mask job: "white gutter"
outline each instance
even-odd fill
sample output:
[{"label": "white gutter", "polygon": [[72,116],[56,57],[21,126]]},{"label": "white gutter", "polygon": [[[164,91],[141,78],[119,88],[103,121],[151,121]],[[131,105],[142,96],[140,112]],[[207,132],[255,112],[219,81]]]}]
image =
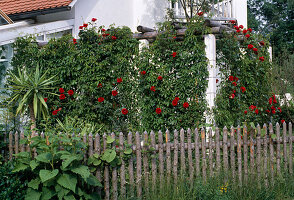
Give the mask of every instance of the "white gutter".
[{"label": "white gutter", "polygon": [[74,6],[77,1],[78,0],[73,0],[68,6],[72,8]]},{"label": "white gutter", "polygon": [[16,22],[12,24],[9,24],[0,26],[0,31],[5,31],[9,29],[20,27],[27,26],[34,23],[35,21],[31,19],[27,20],[21,21],[20,22]]}]

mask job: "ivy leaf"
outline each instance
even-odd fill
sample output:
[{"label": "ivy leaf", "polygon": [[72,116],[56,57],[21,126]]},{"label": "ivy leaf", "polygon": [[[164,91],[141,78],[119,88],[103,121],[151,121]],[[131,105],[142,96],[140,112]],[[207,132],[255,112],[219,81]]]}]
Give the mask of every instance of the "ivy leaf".
[{"label": "ivy leaf", "polygon": [[114,142],[116,140],[110,136],[107,136],[107,141],[106,139],[107,144],[110,144]]},{"label": "ivy leaf", "polygon": [[39,185],[41,182],[42,181],[38,178],[32,180],[28,183],[28,187],[32,188],[36,190],[38,190]]},{"label": "ivy leaf", "polygon": [[75,190],[77,182],[77,178],[71,175],[67,174],[61,174],[63,175],[59,177],[57,181],[58,184],[65,188],[69,189],[74,192],[75,192]]},{"label": "ivy leaf", "polygon": [[88,167],[83,165],[81,165],[75,168],[71,169],[71,171],[82,176],[83,179],[87,179],[90,175],[90,172]]},{"label": "ivy leaf", "polygon": [[33,189],[29,188],[28,187],[27,193],[25,197],[25,200],[39,200],[41,196],[41,192],[39,192]]},{"label": "ivy leaf", "polygon": [[39,175],[41,179],[42,183],[43,183],[55,177],[59,172],[59,171],[60,170],[56,169],[52,171],[48,170],[40,170]]},{"label": "ivy leaf", "polygon": [[115,158],[116,157],[116,153],[115,150],[109,149],[107,149],[102,156],[101,159],[107,162],[108,163],[112,162]]},{"label": "ivy leaf", "polygon": [[125,148],[124,154],[127,154],[128,155],[132,153],[132,149],[131,148],[127,148],[126,150]]},{"label": "ivy leaf", "polygon": [[41,162],[48,163],[52,160],[53,157],[51,153],[47,152],[48,153],[43,153],[37,156],[36,159],[37,160]]}]

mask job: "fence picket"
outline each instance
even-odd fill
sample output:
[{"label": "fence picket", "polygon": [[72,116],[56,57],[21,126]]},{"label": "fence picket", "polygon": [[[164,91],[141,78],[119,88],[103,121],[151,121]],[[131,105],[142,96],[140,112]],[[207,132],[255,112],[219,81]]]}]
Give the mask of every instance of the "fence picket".
[{"label": "fence picket", "polygon": [[277,145],[276,152],[277,150],[276,155],[277,171],[277,175],[278,173],[280,176],[281,171],[280,166],[281,159],[280,150],[280,126],[277,122],[276,127],[276,135]]},{"label": "fence picket", "polygon": [[93,136],[91,132],[88,137],[88,145],[89,145],[88,149],[88,153],[89,157],[93,155]]},{"label": "fence picket", "polygon": [[242,148],[241,144],[242,145],[241,135],[241,131],[240,124],[237,128],[237,155],[238,169],[238,173],[239,185],[242,185]]},{"label": "fence picket", "polygon": [[[117,200],[118,195],[117,182],[117,167],[113,167],[112,170],[112,198],[110,199],[114,200]],[[115,140],[116,138],[114,133],[112,133],[111,136],[114,140],[113,144],[112,142],[112,146],[115,150],[116,148],[116,140]]]},{"label": "fence picket", "polygon": [[268,147],[268,142],[267,127],[265,123],[263,127],[263,128],[265,132],[264,139],[264,149],[263,154],[264,164],[263,177],[264,175],[265,186],[268,187],[268,171],[267,173],[268,169],[268,149],[267,151]]},{"label": "fence picket", "polygon": [[195,146],[195,164],[196,172],[196,176],[197,178],[200,174],[200,159],[199,144],[199,133],[197,127],[195,130],[194,142],[195,142],[194,148]]},{"label": "fence picket", "polygon": [[174,181],[174,185],[176,185],[177,181],[177,175],[178,159],[178,132],[176,129],[174,132],[174,160],[173,169]]},{"label": "fence picket", "polygon": [[[95,154],[96,154],[100,155],[101,153],[101,146],[100,139],[100,135],[98,133],[95,135],[94,150]],[[96,172],[96,176],[99,181],[102,182],[101,173],[100,167],[98,168],[97,168]],[[96,191],[99,193],[100,193],[100,188]]]},{"label": "fence picket", "polygon": [[157,173],[156,158],[155,143],[155,134],[152,130],[150,134],[151,140],[151,146],[153,151],[152,156],[151,166],[152,174],[152,190],[155,191],[156,187],[155,189],[156,183]]},{"label": "fence picket", "polygon": [[255,153],[254,148],[254,138],[253,131],[255,130],[251,129],[250,132],[250,168],[251,178],[255,177],[254,176],[255,170],[255,162],[254,151]]},{"label": "fence picket", "polygon": [[[110,199],[110,192],[109,177],[109,168],[110,167],[106,166],[104,168],[104,187],[105,195],[105,199],[108,200]],[[107,136],[104,132],[103,139],[103,151],[106,151],[107,147]]]},{"label": "fence picket", "polygon": [[288,171],[287,166],[288,166],[287,157],[287,128],[286,130],[287,126],[285,122],[283,124],[283,155],[284,159],[283,157],[284,167],[284,171],[286,172]]},{"label": "fence picket", "polygon": [[206,170],[207,166],[206,159],[206,137],[205,130],[203,127],[201,130],[201,140],[202,148],[201,146],[202,150],[202,173],[203,181],[206,182]]},{"label": "fence picket", "polygon": [[149,182],[149,171],[148,154],[148,134],[145,130],[144,135],[144,140],[143,149],[144,153],[143,154],[143,162],[144,178],[144,182],[145,184],[144,188],[147,193],[149,192],[149,186],[148,188]]},{"label": "fence picket", "polygon": [[187,131],[187,135],[188,149],[188,154],[189,170],[189,174],[190,182],[192,183],[194,175],[193,161],[192,158],[192,145],[191,134],[191,130],[190,127]]},{"label": "fence picket", "polygon": [[257,126],[257,135],[256,139],[257,143],[257,158],[256,162],[257,170],[257,178],[259,187],[260,187],[261,169],[261,128],[259,124]]},{"label": "fence picket", "polygon": [[19,136],[17,130],[15,133],[15,143],[14,148],[15,150],[15,154],[18,154],[19,152]]},{"label": "fence picket", "polygon": [[243,140],[244,144],[243,142],[244,159],[244,180],[246,184],[248,180],[248,135],[247,128],[248,127],[244,126],[243,131]]},{"label": "fence picket", "polygon": [[166,162],[167,178],[167,184],[171,183],[170,182],[171,172],[171,151],[170,138],[170,134],[168,129],[166,132]]},{"label": "fence picket", "polygon": [[221,172],[220,171],[221,166],[220,155],[220,141],[219,128],[216,128],[215,135],[216,147],[215,145],[216,149],[216,165],[217,173]]},{"label": "fence picket", "polygon": [[[130,192],[130,196],[133,196],[134,194],[134,177],[133,162],[133,158],[132,156],[129,160],[129,164],[128,168],[129,174]],[[128,145],[132,147],[132,134],[130,131],[128,134]]]},{"label": "fence picket", "polygon": [[[25,152],[25,144],[21,143],[20,146],[20,150],[21,152]],[[20,134],[20,140],[23,140],[24,138],[24,134],[22,131]]]},{"label": "fence picket", "polygon": [[13,154],[13,133],[11,132],[9,132],[9,160],[12,160]]},{"label": "fence picket", "polygon": [[227,129],[228,128],[224,127],[223,132],[223,160],[224,170],[226,174],[228,171],[228,154],[227,139]]},{"label": "fence picket", "polygon": [[184,138],[185,140],[184,136],[185,138],[184,133],[184,129],[181,129],[180,132],[180,152],[181,158],[180,156],[181,166],[181,174],[184,174],[186,172],[185,159],[185,145],[184,141],[185,143]]},{"label": "fence picket", "polygon": [[161,131],[159,131],[158,134],[158,143],[159,159],[159,169],[160,183],[160,187],[162,190],[164,175],[164,165],[163,150],[163,135]]},{"label": "fence picket", "polygon": [[235,141],[234,137],[235,131],[234,127],[231,127],[230,142],[230,155],[231,167],[231,171],[233,179],[235,179],[235,152],[234,145]]},{"label": "fence picket", "polygon": [[212,130],[210,127],[209,132],[209,175],[212,176],[213,176],[213,158],[212,143]]},{"label": "fence picket", "polygon": [[292,150],[293,152],[292,147],[293,149],[292,145],[293,141],[292,136],[293,138],[292,128],[292,124],[293,123],[289,122],[289,139],[290,137],[289,142],[289,172],[292,176],[293,172],[293,165],[292,162],[293,164],[292,160],[293,162]]},{"label": "fence picket", "polygon": [[[125,163],[124,159],[121,159],[120,174],[120,184],[121,182],[120,189],[120,196],[122,199],[126,199],[126,188],[125,183],[126,185],[125,174]],[[124,155],[124,136],[122,132],[120,132],[119,137],[119,141],[120,157],[122,158]]]},{"label": "fence picket", "polygon": [[273,180],[274,182],[274,151],[273,142],[272,135],[274,134],[273,130],[273,126],[270,122],[269,128],[269,132],[270,146],[269,144],[270,148],[270,163],[271,179],[271,183],[272,185],[274,184]]},{"label": "fence picket", "polygon": [[136,183],[137,197],[141,197],[142,195],[142,184],[141,186],[142,178],[142,173],[141,166],[142,168],[141,155],[141,146],[140,135],[137,131],[136,133],[136,164]]}]

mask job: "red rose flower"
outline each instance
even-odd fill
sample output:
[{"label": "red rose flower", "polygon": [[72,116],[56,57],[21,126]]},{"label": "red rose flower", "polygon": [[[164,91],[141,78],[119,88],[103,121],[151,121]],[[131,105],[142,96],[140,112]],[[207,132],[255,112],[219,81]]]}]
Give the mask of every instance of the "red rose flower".
[{"label": "red rose flower", "polygon": [[216,83],[220,82],[219,81],[219,79],[216,79]]},{"label": "red rose flower", "polygon": [[162,80],[163,79],[162,76],[158,76],[157,78],[158,80]]},{"label": "red rose flower", "polygon": [[249,110],[253,111],[256,107],[257,106],[251,105],[249,108]]},{"label": "red rose flower", "polygon": [[240,25],[239,28],[242,29],[245,27],[242,25]]},{"label": "red rose flower", "polygon": [[76,43],[77,40],[74,38],[73,39],[73,43]]},{"label": "red rose flower", "polygon": [[236,81],[240,80],[236,77],[234,77],[234,80]]},{"label": "red rose flower", "polygon": [[233,76],[229,76],[229,81],[233,81],[234,79],[234,77]]},{"label": "red rose flower", "polygon": [[59,92],[62,93],[64,93],[64,89],[63,88],[59,88]]},{"label": "red rose flower", "polygon": [[247,114],[247,110],[246,111],[245,109],[244,114]]},{"label": "red rose flower", "polygon": [[141,74],[144,75],[146,74],[146,71],[141,71]]},{"label": "red rose flower", "polygon": [[282,125],[284,122],[285,124],[285,120],[281,120]]},{"label": "red rose flower", "polygon": [[102,85],[100,82],[97,87],[99,88],[103,86]]},{"label": "red rose flower", "polygon": [[256,52],[259,50],[257,48],[253,48],[253,51]]},{"label": "red rose flower", "polygon": [[117,39],[116,36],[112,36],[112,40],[116,40]]},{"label": "red rose flower", "polygon": [[79,26],[79,29],[83,29],[85,27],[83,26]]},{"label": "red rose flower", "polygon": [[177,53],[175,52],[173,52],[172,55],[174,57],[176,57]]},{"label": "red rose flower", "polygon": [[244,28],[243,33],[246,34],[247,32],[246,28],[245,30]]},{"label": "red rose flower", "polygon": [[272,110],[272,114],[275,114],[277,112],[274,110]]},{"label": "red rose flower", "polygon": [[103,32],[107,31],[103,28],[103,29],[100,30]]},{"label": "red rose flower", "polygon": [[52,113],[52,115],[57,115],[58,111],[56,110],[55,109]]},{"label": "red rose flower", "polygon": [[263,57],[259,57],[259,60],[263,62],[264,61],[264,57],[262,56]]},{"label": "red rose flower", "polygon": [[247,34],[244,36],[248,39],[250,36],[251,35]]},{"label": "red rose flower", "polygon": [[183,106],[184,108],[188,108],[189,107],[189,103],[188,102],[184,102]]},{"label": "red rose flower", "polygon": [[174,36],[173,39],[176,39],[178,37]]},{"label": "red rose flower", "polygon": [[252,28],[248,28],[248,31],[251,32],[252,32]]},{"label": "red rose flower", "polygon": [[159,114],[162,112],[161,108],[156,108],[156,113]]},{"label": "red rose flower", "polygon": [[66,98],[67,97],[63,94],[60,94],[59,99],[62,100]]},{"label": "red rose flower", "polygon": [[115,90],[112,91],[112,96],[115,96],[119,93]]},{"label": "red rose flower", "polygon": [[103,102],[104,100],[104,98],[103,97],[99,97],[98,100],[98,102]]},{"label": "red rose flower", "polygon": [[263,40],[262,42],[261,40],[260,45],[264,46],[265,44]]},{"label": "red rose flower", "polygon": [[270,110],[267,109],[266,112],[269,113],[270,113]]},{"label": "red rose flower", "polygon": [[60,108],[57,109],[58,112],[62,110],[61,106]]},{"label": "red rose flower", "polygon": [[233,99],[235,98],[235,94],[231,94],[230,98]]},{"label": "red rose flower", "polygon": [[69,90],[68,92],[69,96],[71,96],[75,93],[74,92],[73,90]]},{"label": "red rose flower", "polygon": [[257,110],[256,108],[255,113],[258,114],[258,109]]},{"label": "red rose flower", "polygon": [[252,49],[253,47],[252,43],[251,45],[250,43],[248,46],[248,49]]},{"label": "red rose flower", "polygon": [[277,104],[277,101],[275,95],[273,97],[273,103],[276,104]]},{"label": "red rose flower", "polygon": [[236,90],[233,90],[233,93],[236,93]]},{"label": "red rose flower", "polygon": [[281,113],[282,111],[280,107],[278,107],[279,112]]},{"label": "red rose flower", "polygon": [[48,98],[44,98],[44,101],[47,102]]},{"label": "red rose flower", "polygon": [[240,88],[242,92],[243,94],[246,90],[246,88],[242,86],[242,87]]},{"label": "red rose flower", "polygon": [[234,28],[237,30],[239,30],[239,27],[235,25]]},{"label": "red rose flower", "polygon": [[238,84],[235,82],[231,83],[235,86]]},{"label": "red rose flower", "polygon": [[154,92],[156,91],[155,86],[151,86],[150,90]]},{"label": "red rose flower", "polygon": [[198,12],[198,16],[202,16],[203,14],[203,12]]},{"label": "red rose flower", "polygon": [[92,18],[92,22],[95,22],[97,19],[96,18]]},{"label": "red rose flower", "polygon": [[172,102],[172,105],[175,106],[179,103],[178,102],[175,98]]},{"label": "red rose flower", "polygon": [[235,20],[230,20],[229,22],[233,24],[237,23],[236,22]]},{"label": "red rose flower", "polygon": [[179,101],[179,97],[175,97],[175,100],[178,101]]},{"label": "red rose flower", "polygon": [[122,112],[123,115],[127,115],[128,111],[126,108],[123,108],[121,112]]},{"label": "red rose flower", "polygon": [[88,24],[83,24],[84,27],[87,28]]},{"label": "red rose flower", "polygon": [[240,33],[240,29],[239,29],[235,31],[238,33]]},{"label": "red rose flower", "polygon": [[122,78],[117,78],[117,83],[121,83],[122,82]]},{"label": "red rose flower", "polygon": [[272,98],[269,98],[269,103],[271,106],[272,102]]},{"label": "red rose flower", "polygon": [[277,109],[273,106],[272,105],[271,110],[275,110]]}]

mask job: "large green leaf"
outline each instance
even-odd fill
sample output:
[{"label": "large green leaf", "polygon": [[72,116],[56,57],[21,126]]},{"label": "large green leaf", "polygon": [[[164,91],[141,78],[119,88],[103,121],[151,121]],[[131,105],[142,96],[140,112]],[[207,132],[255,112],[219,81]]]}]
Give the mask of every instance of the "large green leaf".
[{"label": "large green leaf", "polygon": [[44,182],[49,180],[55,177],[60,172],[58,171],[60,170],[56,169],[52,171],[48,170],[40,170],[39,175],[41,179],[42,183],[44,183]]},{"label": "large green leaf", "polygon": [[52,159],[52,154],[48,152],[47,153],[43,153],[37,156],[36,159],[37,160],[41,162],[47,163],[51,163],[50,162]]},{"label": "large green leaf", "polygon": [[86,180],[85,178],[86,183],[93,186],[97,186],[102,187],[102,185],[99,181],[94,175],[90,174],[90,175]]},{"label": "large green leaf", "polygon": [[28,187],[27,193],[25,197],[25,200],[39,200],[41,196],[41,192],[39,192],[33,189],[29,188]]},{"label": "large green leaf", "polygon": [[40,163],[35,160],[31,160],[33,161],[30,161],[30,166],[33,171],[39,164]]},{"label": "large green leaf", "polygon": [[113,161],[115,159],[116,155],[116,154],[115,150],[111,149],[107,149],[102,156],[101,159],[104,160],[109,163]]},{"label": "large green leaf", "polygon": [[75,190],[77,182],[77,178],[75,176],[68,174],[63,174],[58,178],[57,183],[63,187],[71,190],[74,192],[75,192]]},{"label": "large green leaf", "polygon": [[22,163],[19,163],[19,165],[18,163],[12,171],[13,172],[18,172],[26,169],[30,166]]},{"label": "large green leaf", "polygon": [[68,196],[64,196],[64,200],[76,200],[74,196],[72,195],[66,195]]},{"label": "large green leaf", "polygon": [[57,193],[58,199],[61,200],[62,200],[64,196],[68,194],[70,191],[70,190],[64,188],[58,184],[55,185],[55,190]]},{"label": "large green leaf", "polygon": [[53,195],[54,197],[56,193],[55,192],[55,191],[50,189],[46,187],[42,187],[42,193],[41,200],[48,200],[52,199]]},{"label": "large green leaf", "polygon": [[69,156],[65,155],[61,157],[62,159],[65,158],[67,159],[63,161],[62,164],[62,168],[64,169],[70,165],[74,160],[77,160],[77,157],[72,155]]},{"label": "large green leaf", "polygon": [[83,179],[86,179],[90,176],[90,172],[88,167],[83,165],[81,165],[77,167],[71,169],[71,171],[82,176]]},{"label": "large green leaf", "polygon": [[38,190],[39,185],[41,182],[40,178],[37,178],[32,180],[28,183],[28,187],[32,188],[36,190]]}]

